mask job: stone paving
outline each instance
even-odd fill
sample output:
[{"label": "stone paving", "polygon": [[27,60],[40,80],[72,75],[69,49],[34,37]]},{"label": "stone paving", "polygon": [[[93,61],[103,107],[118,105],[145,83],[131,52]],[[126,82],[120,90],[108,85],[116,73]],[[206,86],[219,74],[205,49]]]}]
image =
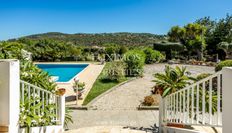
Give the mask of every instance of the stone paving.
[{"label": "stone paving", "polygon": [[[139,111],[136,109],[141,102],[145,96],[150,95],[151,87],[155,85],[155,83],[151,81],[154,79],[153,75],[154,73],[163,72],[166,64],[154,64],[150,65],[145,65],[145,72],[143,78],[136,79],[125,84],[121,86],[100,98],[92,104],[97,110],[86,110],[88,111],[80,110],[74,110],[72,113],[74,123],[69,125],[69,129],[76,129],[85,127],[100,126],[121,126],[125,127],[126,126],[137,127],[137,128],[141,127],[150,129],[154,128],[154,124],[158,125],[158,111],[149,111],[151,110],[143,111]],[[214,73],[214,67],[198,66],[194,66],[186,65],[187,69],[194,75],[201,73]],[[174,67],[177,65],[171,65]]]},{"label": "stone paving", "polygon": [[66,131],[66,133],[147,133],[146,131],[135,129],[126,128],[119,126],[95,126],[95,127],[79,128],[80,129]]}]

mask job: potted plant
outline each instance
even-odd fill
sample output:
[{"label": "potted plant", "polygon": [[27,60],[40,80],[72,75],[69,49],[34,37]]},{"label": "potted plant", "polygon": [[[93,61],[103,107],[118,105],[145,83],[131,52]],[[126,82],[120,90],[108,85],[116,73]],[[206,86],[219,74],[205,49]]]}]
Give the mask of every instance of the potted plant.
[{"label": "potted plant", "polygon": [[65,88],[59,88],[56,92],[57,95],[62,96],[65,94],[66,90]]},{"label": "potted plant", "polygon": [[78,84],[78,91],[81,91],[85,89],[85,83],[83,82],[81,83],[80,81]]},{"label": "potted plant", "polygon": [[73,85],[73,89],[76,94],[78,91],[81,91],[85,89],[85,83],[83,82],[75,81]]},{"label": "potted plant", "polygon": [[79,80],[74,79],[73,89],[74,91],[77,95],[77,99],[81,99],[82,94],[84,91],[85,87],[85,83],[83,82],[79,82]]}]

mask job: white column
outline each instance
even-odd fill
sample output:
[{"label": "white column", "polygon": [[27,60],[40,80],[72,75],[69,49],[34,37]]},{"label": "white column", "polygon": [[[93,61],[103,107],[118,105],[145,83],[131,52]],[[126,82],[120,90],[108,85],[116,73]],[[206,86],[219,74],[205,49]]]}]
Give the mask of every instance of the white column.
[{"label": "white column", "polygon": [[160,133],[164,132],[161,130],[163,130],[163,126],[165,126],[163,122],[164,117],[163,119],[164,115],[163,116],[164,111],[164,101],[161,95],[157,96],[159,97],[159,133]]},{"label": "white column", "polygon": [[3,59],[5,60],[0,60],[0,126],[8,126],[9,131],[7,132],[12,133],[17,133],[18,131],[19,110],[20,96],[20,86],[19,61],[17,60],[7,60]]},{"label": "white column", "polygon": [[232,93],[232,67],[226,67],[228,68],[223,68],[222,73],[222,112],[223,110],[222,115],[222,123],[223,129],[222,127],[223,133],[231,133],[232,129],[231,125],[232,115],[232,97],[231,99]]},{"label": "white column", "polygon": [[60,123],[62,126],[63,127],[64,127],[65,113],[65,95],[61,96],[60,97],[60,102],[59,100],[60,107],[59,111],[60,109],[59,113],[60,119]]}]

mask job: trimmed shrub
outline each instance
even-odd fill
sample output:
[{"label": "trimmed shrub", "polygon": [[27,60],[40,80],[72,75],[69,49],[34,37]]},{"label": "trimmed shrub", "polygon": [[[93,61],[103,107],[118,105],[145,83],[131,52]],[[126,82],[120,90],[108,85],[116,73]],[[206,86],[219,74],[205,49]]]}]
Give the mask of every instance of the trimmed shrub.
[{"label": "trimmed shrub", "polygon": [[123,58],[124,62],[125,62],[127,67],[126,68],[126,75],[129,76],[142,76],[143,72],[143,68],[145,61],[145,55],[142,51],[138,50],[131,50],[127,52],[126,52]]},{"label": "trimmed shrub", "polygon": [[125,70],[126,66],[124,62],[120,61],[115,61],[111,63],[110,64],[107,71],[107,76],[106,78],[110,80],[119,82],[125,78]]},{"label": "trimmed shrub", "polygon": [[153,97],[151,96],[146,96],[144,99],[144,100],[143,104],[149,106],[153,105],[155,101]]},{"label": "trimmed shrub", "polygon": [[144,48],[144,52],[146,56],[145,63],[147,64],[151,64],[157,62],[159,62],[164,59],[164,56],[158,51],[154,50],[150,48],[146,48],[145,50]]},{"label": "trimmed shrub", "polygon": [[232,60],[226,60],[224,61],[223,61],[216,65],[215,70],[215,71],[219,71],[222,70],[223,67],[231,67],[232,65]]}]

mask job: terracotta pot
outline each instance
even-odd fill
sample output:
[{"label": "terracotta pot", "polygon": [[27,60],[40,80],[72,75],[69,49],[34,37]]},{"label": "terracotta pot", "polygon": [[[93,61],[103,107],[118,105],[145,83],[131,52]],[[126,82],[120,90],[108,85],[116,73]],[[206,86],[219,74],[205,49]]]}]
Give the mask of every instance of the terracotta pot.
[{"label": "terracotta pot", "polygon": [[59,88],[57,91],[57,95],[62,96],[65,94],[66,90],[65,88]]},{"label": "terracotta pot", "polygon": [[179,128],[183,128],[186,127],[182,124],[169,123],[167,123],[167,126]]}]

